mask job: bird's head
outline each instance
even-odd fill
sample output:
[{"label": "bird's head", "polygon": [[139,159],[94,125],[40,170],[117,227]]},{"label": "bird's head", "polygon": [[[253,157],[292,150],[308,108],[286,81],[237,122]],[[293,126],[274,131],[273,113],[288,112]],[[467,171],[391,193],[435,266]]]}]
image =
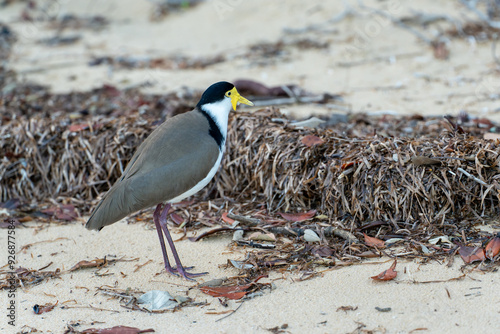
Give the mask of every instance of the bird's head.
[{"label": "bird's head", "polygon": [[241,96],[237,90],[234,85],[228,82],[219,82],[210,86],[203,94],[197,106],[202,107],[205,105],[220,105],[221,107],[227,105],[231,110],[231,107],[236,110],[238,103],[242,103],[248,105],[253,106],[253,103],[247,99]]}]

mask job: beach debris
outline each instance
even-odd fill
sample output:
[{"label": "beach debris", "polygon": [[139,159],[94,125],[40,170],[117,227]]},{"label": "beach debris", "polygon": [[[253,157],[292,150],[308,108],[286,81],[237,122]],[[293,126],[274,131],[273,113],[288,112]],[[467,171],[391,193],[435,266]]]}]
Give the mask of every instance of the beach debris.
[{"label": "beach debris", "polygon": [[[183,222],[186,231],[194,231],[203,226],[211,227],[211,231],[189,238],[194,241],[215,233],[253,232],[272,233],[276,239],[272,244],[244,239],[237,240],[234,244],[255,249],[255,269],[264,271],[276,268],[303,271],[321,263],[312,245],[305,245],[304,232],[310,228],[332,251],[339,264],[348,265],[362,258],[380,256],[384,254],[362,244],[361,233],[375,235],[382,240],[403,240],[397,244],[405,250],[398,250],[384,242],[384,252],[391,256],[402,254],[440,258],[450,257],[451,244],[441,241],[434,245],[430,239],[445,235],[452,241],[466,231],[468,240],[482,240],[494,236],[468,228],[478,212],[485,217],[498,215],[498,190],[495,186],[498,173],[498,142],[482,139],[485,132],[498,125],[493,121],[480,120],[464,113],[443,119],[439,117],[352,114],[345,123],[339,123],[327,128],[298,128],[276,108],[266,108],[250,113],[231,113],[226,155],[218,178],[196,197]],[[107,84],[85,93],[53,94],[44,87],[30,84],[17,83],[2,96],[5,101],[0,130],[0,202],[18,198],[32,206],[27,212],[22,204],[7,211],[17,225],[30,217],[53,220],[76,217],[70,206],[68,218],[56,210],[62,205],[72,205],[78,214],[85,215],[120,176],[137,145],[167,117],[190,109],[199,97],[196,90],[190,89],[161,95],[145,94],[136,88],[122,89]],[[430,157],[441,162],[438,166],[413,164],[411,157]],[[310,217],[285,217],[277,212],[300,212],[311,208],[318,210]],[[323,143],[309,147],[301,141],[309,136],[320,138]],[[142,212],[129,220],[151,221],[150,212]],[[498,260],[492,265],[480,270],[495,270]],[[223,199],[232,199],[230,210],[224,209],[228,202]],[[36,208],[49,208],[49,216]],[[411,133],[400,130],[410,127]],[[218,223],[231,225],[217,227]]]},{"label": "beach debris", "polygon": [[395,271],[394,270],[396,266],[397,262],[396,258],[390,268],[382,272],[378,275],[370,277],[374,280],[379,281],[386,281],[394,279],[397,276],[397,272]]},{"label": "beach debris", "polygon": [[38,43],[43,44],[47,46],[53,47],[57,47],[69,45],[73,44],[79,41],[82,37],[80,34],[72,34],[74,35],[64,36],[58,35],[51,37],[38,40]]},{"label": "beach debris", "polygon": [[73,221],[80,216],[77,210],[74,205],[68,204],[62,204],[58,206],[52,206],[46,209],[41,210],[41,212],[53,218],[66,221]]},{"label": "beach debris", "polygon": [[315,232],[311,229],[306,229],[305,231],[304,229],[304,234],[303,236],[305,241],[310,242],[320,242],[321,240],[321,239],[316,232]]},{"label": "beach debris", "polygon": [[238,240],[237,243],[239,246],[243,246],[256,248],[265,249],[275,249],[276,247],[277,246],[273,244],[257,243],[251,240],[250,241],[242,240]]},{"label": "beach debris", "polygon": [[104,258],[91,260],[90,261],[86,260],[82,260],[77,263],[72,267],[68,270],[71,271],[69,272],[81,269],[90,268],[99,268],[107,266],[109,264],[105,256]]},{"label": "beach debris", "polygon": [[376,310],[380,312],[387,313],[385,312],[389,312],[393,309],[390,307],[383,308],[379,307],[375,307]]},{"label": "beach debris", "polygon": [[181,216],[174,212],[173,211],[170,215],[170,219],[177,225],[181,225],[183,224],[185,220]]},{"label": "beach debris", "polygon": [[101,329],[91,328],[77,333],[86,334],[131,334],[152,333],[156,331],[152,328],[141,330],[142,329],[127,326],[115,326],[111,328],[105,328]]},{"label": "beach debris", "polygon": [[86,29],[95,31],[99,31],[105,28],[109,24],[109,20],[105,16],[97,15],[92,15],[86,16],[67,13],[62,15],[58,15],[54,17],[50,17],[49,28],[54,29],[59,33],[65,30],[82,30]]},{"label": "beach debris", "polygon": [[446,244],[450,245],[454,244],[449,240],[449,237],[445,235],[446,236],[440,236],[432,238],[428,240],[428,243],[435,245],[442,244]]},{"label": "beach debris", "polygon": [[276,236],[272,233],[255,232],[251,234],[248,237],[249,240],[258,241],[262,241],[275,242],[276,240]]},{"label": "beach debris", "polygon": [[242,298],[250,292],[246,290],[252,285],[248,285],[236,286],[231,286],[209,287],[200,287],[199,289],[204,293],[210,295],[214,297],[224,297],[228,299],[236,300]]},{"label": "beach debris", "polygon": [[10,210],[14,210],[19,207],[21,200],[18,198],[14,198],[12,199],[8,199],[8,200],[4,202],[0,202],[0,209]]},{"label": "beach debris", "polygon": [[244,235],[244,231],[240,229],[238,229],[234,231],[232,240],[234,241],[238,241],[243,239]]},{"label": "beach debris", "polygon": [[17,288],[21,287],[25,287],[42,283],[43,281],[54,278],[60,278],[61,274],[61,270],[58,268],[53,271],[48,271],[29,269],[20,267],[11,272],[12,271],[1,270],[0,273],[0,290],[13,287],[12,286]]},{"label": "beach debris", "polygon": [[201,239],[216,233],[230,231],[235,231],[235,229],[231,227],[218,227],[220,228],[216,228],[203,233],[195,237],[188,237],[188,240],[195,242],[201,240]]},{"label": "beach debris", "polygon": [[93,260],[82,260],[77,263],[72,267],[68,271],[71,272],[82,269],[91,268],[100,268],[107,267],[109,264],[117,262],[127,262],[136,261],[140,258],[135,258],[127,259],[123,257],[115,259],[107,257],[103,257],[105,258],[97,258]]},{"label": "beach debris", "polygon": [[246,270],[254,268],[254,265],[247,263],[244,261],[238,261],[230,259],[229,260],[229,261],[233,267],[234,267],[241,270],[241,269],[245,269]]},{"label": "beach debris", "polygon": [[358,306],[341,306],[337,308],[336,312],[343,311],[347,313],[349,311],[354,311],[358,309]]},{"label": "beach debris", "polygon": [[180,303],[166,291],[154,290],[149,291],[142,295],[137,299],[137,303],[147,310],[152,311],[159,311],[171,309],[177,307]]},{"label": "beach debris", "polygon": [[205,1],[206,0],[161,0],[159,1],[154,1],[152,4],[152,9],[150,15],[150,20],[154,22],[162,21],[166,17],[171,13],[188,10]]},{"label": "beach debris", "polygon": [[484,261],[486,258],[484,249],[481,247],[471,247],[463,245],[460,245],[458,251],[464,262],[468,264],[479,261]]},{"label": "beach debris", "polygon": [[314,146],[323,144],[325,142],[320,137],[313,135],[306,135],[308,136],[304,136],[301,140],[302,143],[308,147],[312,147]]},{"label": "beach debris", "polygon": [[[260,290],[263,286],[267,286],[268,284],[257,283],[260,279],[268,275],[261,275],[249,283],[243,284],[221,285],[215,286],[212,280],[210,286],[203,284],[198,287],[203,293],[210,295],[214,297],[223,297],[228,299],[237,300],[242,298],[248,294],[255,291]],[[224,284],[223,281],[220,284]]]},{"label": "beach debris", "polygon": [[45,243],[49,243],[58,241],[63,240],[71,240],[71,239],[64,237],[58,237],[58,238],[47,240],[43,240],[32,243],[26,244],[21,247],[18,252],[23,252],[27,250],[33,246],[36,245]]},{"label": "beach debris", "polygon": [[365,244],[371,247],[384,248],[385,248],[385,243],[384,241],[377,238],[368,236],[367,234],[363,233],[365,240]]},{"label": "beach debris", "polygon": [[289,325],[285,323],[286,324],[280,325],[282,326],[277,326],[270,328],[264,328],[271,333],[275,334],[279,334],[290,333],[290,331],[288,331]]},{"label": "beach debris", "polygon": [[485,248],[485,256],[489,259],[493,261],[494,261],[497,256],[500,252],[500,231],[497,235],[492,238],[487,244]]},{"label": "beach debris", "polygon": [[54,308],[58,303],[58,301],[57,300],[55,304],[49,303],[42,305],[35,304],[33,307],[33,309],[34,313],[39,315],[40,314],[46,313],[52,311]]},{"label": "beach debris", "polygon": [[299,213],[288,213],[278,212],[278,214],[282,216],[285,219],[289,221],[296,222],[300,222],[308,220],[314,217],[317,211],[315,210],[310,210],[310,211]]},{"label": "beach debris", "polygon": [[430,158],[423,156],[413,156],[411,157],[411,161],[414,165],[418,166],[433,165],[440,165],[441,163],[441,161],[436,159]]},{"label": "beach debris", "polygon": [[221,219],[226,223],[230,224],[231,225],[235,223],[235,219],[233,219],[229,217],[228,218],[228,214],[229,213],[225,212],[223,213],[222,214]]},{"label": "beach debris", "polygon": [[149,260],[142,264],[137,264],[136,263],[135,268],[133,272],[137,272],[139,270],[143,267],[153,262],[150,258]]}]

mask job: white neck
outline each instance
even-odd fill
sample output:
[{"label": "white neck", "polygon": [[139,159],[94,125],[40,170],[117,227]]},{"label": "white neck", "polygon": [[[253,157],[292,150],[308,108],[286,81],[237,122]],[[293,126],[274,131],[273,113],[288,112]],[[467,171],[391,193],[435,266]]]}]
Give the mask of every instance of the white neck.
[{"label": "white neck", "polygon": [[213,119],[219,128],[224,138],[227,136],[228,120],[229,112],[232,110],[231,99],[226,96],[223,100],[216,103],[207,104],[203,105],[204,111],[208,113]]}]

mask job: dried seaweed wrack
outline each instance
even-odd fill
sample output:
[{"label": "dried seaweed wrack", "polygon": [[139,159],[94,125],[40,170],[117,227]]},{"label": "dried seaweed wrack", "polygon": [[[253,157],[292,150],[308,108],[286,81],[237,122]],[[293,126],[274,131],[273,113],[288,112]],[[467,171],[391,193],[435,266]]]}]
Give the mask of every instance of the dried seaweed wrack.
[{"label": "dried seaweed wrack", "polygon": [[[297,208],[314,208],[334,219],[349,218],[359,222],[375,220],[389,220],[406,224],[440,222],[449,219],[475,218],[498,215],[497,143],[476,138],[468,134],[485,131],[476,127],[465,127],[466,134],[446,132],[440,122],[426,122],[409,118],[389,119],[366,118],[362,124],[356,117],[349,124],[339,124],[330,129],[296,129],[276,110],[264,110],[253,113],[237,113],[230,117],[227,154],[210,196],[232,198],[242,202],[266,203],[270,211],[285,211]],[[138,144],[150,133],[157,123],[137,116],[114,118],[107,117],[85,118],[77,122],[88,125],[70,132],[71,121],[67,117],[16,119],[0,126],[0,147],[2,154],[0,164],[0,201],[19,197],[29,201],[43,201],[49,198],[70,198],[77,205],[87,210],[99,193],[105,192],[120,175]],[[405,123],[414,125],[414,138],[396,137],[383,137],[372,134],[399,135]],[[415,165],[411,159],[416,156],[424,156],[442,161],[440,165]],[[312,147],[305,146],[300,139],[308,134],[322,138],[323,143]]]}]

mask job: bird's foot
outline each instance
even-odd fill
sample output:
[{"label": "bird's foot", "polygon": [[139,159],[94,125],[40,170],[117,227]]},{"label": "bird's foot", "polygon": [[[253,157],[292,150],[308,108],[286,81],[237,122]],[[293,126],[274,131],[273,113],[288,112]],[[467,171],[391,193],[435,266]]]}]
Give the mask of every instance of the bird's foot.
[{"label": "bird's foot", "polygon": [[195,267],[183,267],[181,266],[180,268],[174,267],[169,266],[169,267],[166,266],[165,268],[167,272],[173,275],[177,276],[181,276],[187,280],[195,281],[193,278],[208,274],[208,272],[196,273],[191,273],[187,270],[191,270]]}]

